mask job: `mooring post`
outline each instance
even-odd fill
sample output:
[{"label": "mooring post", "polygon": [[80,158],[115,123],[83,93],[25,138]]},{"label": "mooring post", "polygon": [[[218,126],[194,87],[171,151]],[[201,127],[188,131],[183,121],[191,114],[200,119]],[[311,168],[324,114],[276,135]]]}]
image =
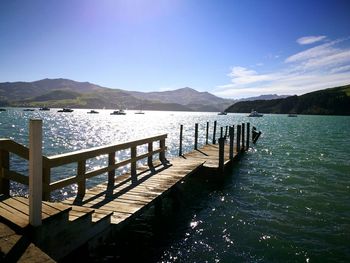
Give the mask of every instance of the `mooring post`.
[{"label": "mooring post", "polygon": [[242,143],[242,150],[245,150],[245,123],[242,123],[241,131]]},{"label": "mooring post", "polygon": [[246,145],[246,149],[249,150],[250,136],[250,124],[248,121],[247,126],[247,134]]},{"label": "mooring post", "polygon": [[134,147],[131,147],[131,177],[132,183],[136,183],[137,182],[137,178],[136,163],[136,159],[137,151],[136,146],[132,146]]},{"label": "mooring post", "polygon": [[197,150],[198,148],[198,123],[195,123],[195,138],[194,149]]},{"label": "mooring post", "polygon": [[216,131],[217,121],[214,121],[213,136],[213,144],[216,144]]},{"label": "mooring post", "polygon": [[223,138],[223,127],[220,127],[220,138]]},{"label": "mooring post", "polygon": [[180,125],[180,135],[179,150],[179,156],[182,156],[182,144],[183,130],[183,125]]},{"label": "mooring post", "polygon": [[29,221],[30,225],[35,226],[40,226],[42,223],[42,217],[41,219],[42,211],[42,157],[42,120],[36,119],[31,119],[29,125]]},{"label": "mooring post", "polygon": [[206,129],[206,146],[208,143],[209,129],[209,122],[207,122]]},{"label": "mooring post", "polygon": [[234,148],[234,125],[232,128],[230,125],[229,130],[229,157],[232,162],[234,154],[234,152],[233,154]]},{"label": "mooring post", "polygon": [[[153,166],[153,155],[149,155],[151,156],[148,156],[147,161],[147,163],[150,169],[151,169],[155,168]],[[148,143],[148,153],[154,152],[153,151],[153,141],[152,141]]]},{"label": "mooring post", "polygon": [[236,148],[237,154],[239,154],[241,150],[240,146],[241,136],[241,125],[237,125],[237,133],[236,144]]},{"label": "mooring post", "polygon": [[[115,176],[115,169],[108,171],[108,186],[112,187],[114,186]],[[115,152],[112,152],[108,154],[108,166],[113,166],[115,163]]]},{"label": "mooring post", "polygon": [[83,198],[85,194],[86,188],[86,180],[85,176],[86,168],[86,160],[83,160],[78,162],[77,176],[78,180],[78,190],[77,195],[79,198]]},{"label": "mooring post", "polygon": [[219,173],[221,173],[221,175],[224,171],[224,154],[225,148],[224,150],[225,146],[225,139],[224,137],[220,137],[219,140]]},{"label": "mooring post", "polygon": [[227,137],[228,127],[229,126],[225,126],[225,139]]},{"label": "mooring post", "polygon": [[10,186],[9,179],[6,179],[4,175],[4,171],[5,169],[9,170],[10,163],[9,160],[9,152],[4,150],[0,150],[0,191],[1,194],[9,195],[10,191]]}]

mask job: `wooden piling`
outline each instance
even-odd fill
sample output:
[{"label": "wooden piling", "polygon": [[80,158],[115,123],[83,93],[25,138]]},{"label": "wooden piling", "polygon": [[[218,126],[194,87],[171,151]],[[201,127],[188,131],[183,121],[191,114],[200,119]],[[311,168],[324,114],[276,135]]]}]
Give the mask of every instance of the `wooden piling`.
[{"label": "wooden piling", "polygon": [[78,191],[77,195],[79,198],[83,198],[85,194],[86,188],[86,180],[85,176],[86,170],[86,160],[83,160],[78,162],[77,174],[78,180]]},{"label": "wooden piling", "polygon": [[182,145],[183,131],[183,125],[180,125],[180,135],[179,150],[179,156],[182,156]]},{"label": "wooden piling", "polygon": [[240,145],[241,137],[241,125],[237,125],[237,129],[236,144],[236,148],[238,155],[241,151],[241,143]]},{"label": "wooden piling", "polygon": [[227,137],[228,127],[229,126],[225,126],[225,137],[224,135],[225,139]]},{"label": "wooden piling", "polygon": [[224,160],[225,144],[225,139],[224,137],[220,137],[219,140],[219,173],[223,173],[224,171]]},{"label": "wooden piling", "polygon": [[242,143],[242,150],[245,150],[245,123],[242,123],[241,131]]},{"label": "wooden piling", "polygon": [[229,129],[229,156],[230,160],[233,160],[234,154],[234,126],[230,126]]},{"label": "wooden piling", "polygon": [[194,149],[197,150],[198,148],[198,123],[195,123],[195,139],[194,137],[195,141],[194,144]]},{"label": "wooden piling", "polygon": [[223,135],[223,127],[220,127],[220,138],[221,138],[225,137]]},{"label": "wooden piling", "polygon": [[[113,169],[108,172],[108,185],[112,187],[113,185],[114,187],[115,175],[115,170]],[[108,166],[113,166],[115,163],[115,152],[113,152],[108,154]]]},{"label": "wooden piling", "polygon": [[213,134],[213,139],[212,143],[215,144],[216,144],[216,131],[217,121],[214,121]]},{"label": "wooden piling", "polygon": [[207,122],[206,129],[206,145],[208,145],[209,131],[209,122]]},{"label": "wooden piling", "polygon": [[132,146],[134,147],[131,147],[131,177],[132,183],[136,183],[137,181],[136,164],[136,159],[137,151],[136,146]]},{"label": "wooden piling", "polygon": [[35,226],[40,226],[42,223],[42,217],[41,219],[42,211],[42,149],[42,120],[32,119],[29,124],[29,221],[30,225]]},{"label": "wooden piling", "polygon": [[246,149],[249,150],[250,136],[250,124],[248,121],[247,126],[247,134],[246,145]]}]

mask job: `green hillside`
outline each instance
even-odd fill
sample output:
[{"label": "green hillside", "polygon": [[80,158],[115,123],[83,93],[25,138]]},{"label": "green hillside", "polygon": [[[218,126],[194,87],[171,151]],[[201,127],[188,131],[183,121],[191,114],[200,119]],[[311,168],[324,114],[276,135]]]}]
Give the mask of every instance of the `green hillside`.
[{"label": "green hillside", "polygon": [[349,85],[339,87],[321,90],[309,93],[299,96],[292,96],[284,99],[268,100],[262,100],[239,102],[227,108],[226,111],[229,112],[245,113],[249,112],[253,109],[262,113],[277,113],[286,114],[290,113],[305,114],[328,115],[350,115],[350,85]]}]

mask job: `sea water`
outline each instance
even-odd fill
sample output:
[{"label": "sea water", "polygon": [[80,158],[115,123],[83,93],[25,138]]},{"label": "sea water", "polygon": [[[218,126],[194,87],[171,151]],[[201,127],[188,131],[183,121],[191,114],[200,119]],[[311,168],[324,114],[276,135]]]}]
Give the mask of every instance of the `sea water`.
[{"label": "sea water", "polygon": [[[108,110],[101,110],[99,114],[87,114],[87,110],[76,110],[72,113],[59,113],[54,109],[48,112],[25,112],[20,109],[8,108],[6,112],[0,112],[0,137],[7,137],[28,146],[28,123],[30,118],[39,118],[43,120],[43,153],[47,156],[93,147],[124,142],[167,133],[167,159],[178,155],[179,131],[180,124],[184,125],[184,152],[193,150],[194,136],[194,124],[199,123],[200,145],[205,144],[205,134],[206,122],[210,122],[210,141],[212,136],[213,121],[217,119],[218,127],[248,122],[262,131],[262,135],[256,145],[251,145],[249,150],[229,172],[223,182],[216,183],[196,178],[186,180],[181,198],[181,208],[177,212],[164,214],[160,222],[152,216],[145,216],[133,223],[124,233],[120,233],[124,243],[111,242],[91,256],[90,261],[100,260],[125,262],[133,259],[145,262],[350,262],[350,116],[300,116],[292,118],[282,115],[265,115],[261,118],[248,118],[246,114],[229,114],[225,116],[219,116],[214,113],[165,112],[146,112],[141,116],[129,110],[125,116],[110,115]],[[66,166],[52,175],[58,179],[74,175],[76,166]],[[54,193],[54,198],[60,199],[76,194],[76,187],[72,186]],[[23,161],[14,159],[10,166],[26,175],[28,169]],[[106,160],[101,159],[88,162],[88,169],[94,169],[105,165]],[[13,194],[26,194],[19,185],[13,184],[11,188]],[[104,180],[103,176],[91,184]],[[120,155],[129,155],[127,151]]]}]

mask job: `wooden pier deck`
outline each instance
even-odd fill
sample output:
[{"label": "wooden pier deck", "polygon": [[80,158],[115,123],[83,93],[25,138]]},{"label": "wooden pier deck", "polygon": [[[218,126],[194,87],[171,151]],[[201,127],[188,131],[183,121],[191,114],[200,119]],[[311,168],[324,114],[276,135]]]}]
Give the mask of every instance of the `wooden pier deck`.
[{"label": "wooden pier deck", "polygon": [[[220,144],[207,144],[202,147],[168,161],[164,158],[166,149],[165,142],[166,135],[159,136],[122,144],[103,147],[50,157],[43,156],[43,196],[48,201],[41,201],[41,224],[35,227],[30,225],[30,203],[28,199],[23,197],[10,197],[6,187],[10,179],[26,183],[26,179],[22,178],[20,174],[10,170],[8,163],[8,153],[11,152],[25,158],[30,154],[28,149],[9,140],[0,141],[0,166],[2,167],[0,177],[0,187],[3,193],[0,197],[0,219],[7,228],[11,228],[18,235],[24,236],[34,244],[35,253],[48,261],[52,259],[58,260],[91,240],[106,236],[113,229],[119,229],[152,205],[158,206],[164,196],[174,189],[176,185],[191,175],[199,176],[207,170],[214,178],[220,175],[220,161],[225,166],[235,160],[244,150],[244,129],[237,127],[236,143],[233,145],[233,133],[225,143],[223,138]],[[78,164],[77,175],[52,183],[49,177],[51,168],[74,162]],[[78,191],[77,196],[60,202],[49,202],[51,192],[55,190],[74,183],[78,184]],[[85,164],[87,159],[108,154],[108,166],[94,171],[86,171]],[[86,179],[104,173],[108,175],[108,181],[86,190]],[[131,158],[115,163],[115,152],[123,149],[131,148]],[[119,176],[115,176],[115,169],[128,164],[132,165],[130,172]],[[0,246],[5,258],[11,252],[1,248],[7,239],[5,233],[0,233]],[[148,152],[137,156],[137,146],[148,144]],[[137,166],[137,161],[147,158],[147,166]],[[154,150],[153,145],[154,141],[159,141],[159,148]],[[154,155],[159,155],[159,161],[152,160]],[[246,146],[249,146],[249,136],[247,136]],[[246,133],[249,134],[249,125]],[[45,252],[40,253],[40,249]]]}]

